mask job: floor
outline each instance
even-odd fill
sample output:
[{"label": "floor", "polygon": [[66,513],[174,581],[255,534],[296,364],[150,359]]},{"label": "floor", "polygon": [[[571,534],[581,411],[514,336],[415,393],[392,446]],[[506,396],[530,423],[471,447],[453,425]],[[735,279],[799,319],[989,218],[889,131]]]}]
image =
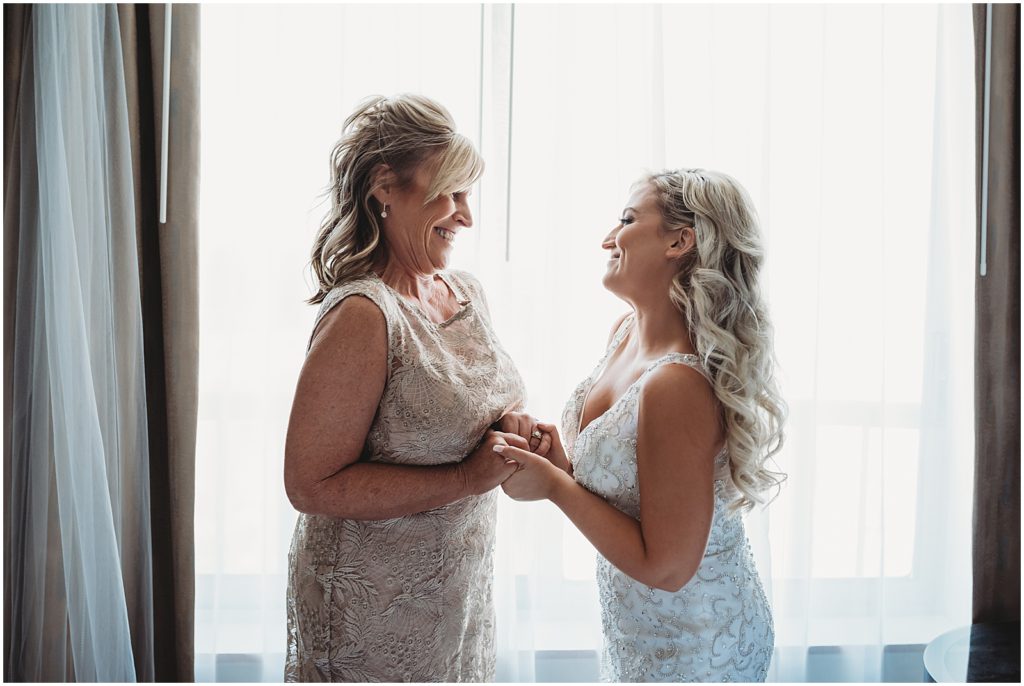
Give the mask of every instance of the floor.
[{"label": "floor", "polygon": [[[196,682],[281,682],[283,673],[284,653],[259,655],[234,654],[196,655]],[[865,653],[863,648],[822,646],[808,648],[806,662],[806,681],[831,683],[846,682],[863,682],[868,674],[864,669]],[[535,681],[552,683],[595,682],[599,680],[597,655],[595,651],[535,651],[534,656]],[[924,645],[891,645],[883,648],[881,682],[920,683],[926,681],[922,657]],[[507,670],[499,669],[498,681],[509,681]]]}]

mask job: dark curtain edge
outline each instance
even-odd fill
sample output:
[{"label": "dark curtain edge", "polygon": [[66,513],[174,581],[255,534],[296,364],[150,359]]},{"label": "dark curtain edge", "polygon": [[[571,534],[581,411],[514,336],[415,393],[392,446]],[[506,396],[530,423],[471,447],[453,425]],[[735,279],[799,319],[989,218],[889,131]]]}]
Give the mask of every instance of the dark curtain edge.
[{"label": "dark curtain edge", "polygon": [[[15,325],[15,301],[20,243],[20,234],[17,213],[18,198],[21,192],[21,183],[15,168],[20,165],[20,146],[16,144],[17,115],[21,94],[23,69],[29,68],[24,59],[30,52],[31,5],[5,4],[3,8],[4,28],[4,129],[3,156],[4,230],[4,365],[3,373],[4,443],[4,481],[5,503],[12,479],[13,363],[13,344]],[[10,660],[12,644],[12,609],[11,588],[8,580],[11,524],[9,508],[4,506],[4,575],[4,681],[15,678]]]},{"label": "dark curtain edge", "polygon": [[[989,116],[989,185],[987,221],[987,276],[981,276],[976,264],[975,295],[975,471],[972,550],[973,582],[972,617],[975,623],[1016,621],[1020,619],[1020,177],[1020,5],[993,5]],[[973,5],[975,52],[976,114],[976,247],[980,259],[981,243],[985,108],[986,4]]]}]

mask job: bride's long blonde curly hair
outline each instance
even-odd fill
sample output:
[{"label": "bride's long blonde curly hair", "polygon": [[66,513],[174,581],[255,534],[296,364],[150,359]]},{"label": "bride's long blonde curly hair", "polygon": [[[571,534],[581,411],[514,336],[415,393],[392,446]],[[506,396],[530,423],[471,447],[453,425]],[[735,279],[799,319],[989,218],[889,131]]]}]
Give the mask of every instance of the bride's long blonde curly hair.
[{"label": "bride's long blonde curly hair", "polygon": [[372,196],[380,184],[378,172],[383,165],[392,170],[400,186],[409,183],[419,165],[430,163],[434,175],[425,199],[428,203],[441,195],[467,189],[481,176],[485,164],[470,140],[455,130],[455,123],[449,112],[435,100],[416,94],[401,94],[390,97],[373,96],[362,101],[344,123],[342,136],[331,152],[330,210],[321,225],[312,248],[310,265],[318,290],[307,302],[317,305],[334,288],[347,281],[365,275],[388,257],[380,216],[382,208]]},{"label": "bride's long blonde curly hair", "polygon": [[765,495],[779,487],[786,475],[768,468],[767,463],[781,448],[784,437],[782,427],[788,410],[776,383],[773,331],[759,281],[764,255],[756,213],[749,195],[737,181],[722,173],[700,169],[679,169],[650,174],[637,183],[652,185],[659,198],[665,227],[670,230],[692,226],[696,237],[696,247],[685,255],[671,285],[670,297],[686,319],[694,345],[711,379],[714,392],[722,406],[731,480],[736,490],[730,506],[735,510],[748,510],[771,499]]}]

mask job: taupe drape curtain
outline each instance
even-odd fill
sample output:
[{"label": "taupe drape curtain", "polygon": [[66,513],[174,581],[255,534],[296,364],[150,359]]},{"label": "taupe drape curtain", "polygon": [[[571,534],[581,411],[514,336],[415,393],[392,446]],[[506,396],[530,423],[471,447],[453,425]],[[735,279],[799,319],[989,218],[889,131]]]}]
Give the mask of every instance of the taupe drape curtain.
[{"label": "taupe drape curtain", "polygon": [[[3,144],[4,228],[3,312],[4,316],[3,408],[4,468],[5,495],[12,481],[13,349],[16,300],[14,296],[18,272],[18,258],[20,242],[18,199],[23,192],[35,192],[31,187],[23,189],[19,173],[21,165],[20,137],[15,129],[20,123],[16,118],[22,81],[23,63],[28,57],[30,5],[4,5],[4,140]],[[13,679],[10,663],[12,640],[12,603],[10,583],[5,564],[4,597],[4,681]],[[5,502],[4,513],[4,551],[8,556],[12,550],[11,539],[13,520],[10,506]]]},{"label": "taupe drape curtain", "polygon": [[[976,275],[975,407],[976,419],[973,560],[973,622],[1019,621],[1020,617],[1020,108],[1020,5],[993,3],[989,113],[987,244],[987,276]],[[978,250],[980,255],[982,173],[985,97],[986,4],[974,5],[977,111]]]},{"label": "taupe drape curtain", "polygon": [[174,4],[172,19],[168,208],[166,224],[158,224],[165,5],[118,5],[132,135],[142,295],[150,449],[154,584],[154,640],[157,681],[194,681],[194,533],[194,469],[198,392],[198,240],[200,87],[199,80],[199,5]]},{"label": "taupe drape curtain", "polygon": [[[193,681],[194,561],[193,527],[195,446],[198,385],[198,260],[197,251],[199,163],[199,5],[173,5],[170,104],[170,138],[167,224],[158,224],[165,5],[120,5],[117,9],[124,63],[134,184],[139,270],[144,335],[145,379],[149,437],[150,511],[152,529],[154,648],[155,678],[159,681]],[[25,187],[20,178],[21,156],[15,118],[25,63],[31,64],[32,5],[4,5],[4,485],[11,484],[13,402],[13,349],[19,245],[19,195],[35,190]],[[11,675],[11,605],[5,582],[5,676]],[[5,552],[18,515],[4,507]],[[60,617],[46,617],[38,621],[61,621]]]}]

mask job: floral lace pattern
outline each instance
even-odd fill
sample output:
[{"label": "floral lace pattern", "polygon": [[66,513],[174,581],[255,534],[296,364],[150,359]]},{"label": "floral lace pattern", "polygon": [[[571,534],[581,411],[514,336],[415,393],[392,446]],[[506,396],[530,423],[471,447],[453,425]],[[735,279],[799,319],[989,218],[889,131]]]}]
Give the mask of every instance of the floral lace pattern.
[{"label": "floral lace pattern", "polygon": [[[492,491],[422,513],[388,520],[359,521],[300,514],[291,542],[287,599],[288,640],[285,681],[491,682],[495,674],[495,632],[492,589],[496,494]],[[369,432],[364,460],[400,464],[434,465],[459,461],[472,451],[490,425],[507,412],[522,408],[525,394],[521,377],[494,335],[482,291],[474,277],[460,271],[440,274],[463,307],[442,325],[433,322],[374,275],[347,283],[327,294],[316,321],[347,296],[362,295],[374,301],[384,314],[388,331],[389,374],[377,414]]]},{"label": "floral lace pattern", "polygon": [[[704,557],[694,577],[678,592],[668,592],[645,585],[627,576],[598,553],[597,571],[605,645],[601,661],[601,680],[617,682],[706,681],[764,681],[773,652],[774,632],[771,610],[758,576],[741,517],[728,512],[729,481],[723,478],[728,468],[728,457],[724,450],[716,457],[714,516]],[[594,372],[576,388],[562,416],[562,426],[576,481],[633,518],[640,519],[640,496],[637,477],[636,447],[639,395],[644,379],[664,363],[686,364],[706,375],[698,357],[674,352],[652,362],[616,403],[577,434],[586,394],[631,326],[632,315],[623,322]]]}]

